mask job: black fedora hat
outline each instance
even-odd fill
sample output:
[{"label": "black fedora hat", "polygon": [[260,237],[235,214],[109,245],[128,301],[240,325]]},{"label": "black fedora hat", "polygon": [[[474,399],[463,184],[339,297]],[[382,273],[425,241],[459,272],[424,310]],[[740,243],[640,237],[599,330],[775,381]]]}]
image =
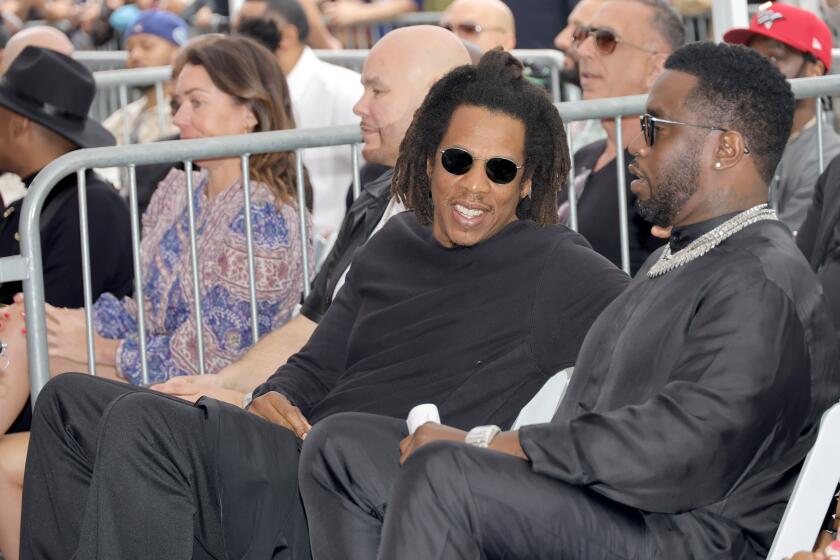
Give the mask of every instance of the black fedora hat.
[{"label": "black fedora hat", "polygon": [[63,54],[44,48],[29,46],[24,49],[12,63],[0,81],[0,106],[31,120],[84,148],[111,146],[115,144],[114,136],[98,123],[87,117],[96,92],[95,82],[90,71],[73,59]]}]

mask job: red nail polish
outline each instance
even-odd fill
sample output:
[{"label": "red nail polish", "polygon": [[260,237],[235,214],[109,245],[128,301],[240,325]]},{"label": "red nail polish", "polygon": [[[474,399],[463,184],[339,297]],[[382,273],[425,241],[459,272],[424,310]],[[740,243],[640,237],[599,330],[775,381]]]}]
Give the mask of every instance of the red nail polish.
[{"label": "red nail polish", "polygon": [[26,328],[22,328],[21,331],[22,334],[26,335],[27,333],[27,332]]},{"label": "red nail polish", "polygon": [[7,319],[11,317],[11,314],[8,312],[3,312],[3,317]]}]

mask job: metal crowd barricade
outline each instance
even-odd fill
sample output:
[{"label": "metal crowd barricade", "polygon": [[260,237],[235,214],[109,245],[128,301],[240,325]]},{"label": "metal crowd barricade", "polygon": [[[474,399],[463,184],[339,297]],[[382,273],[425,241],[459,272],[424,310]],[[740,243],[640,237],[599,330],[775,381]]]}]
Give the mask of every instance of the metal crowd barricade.
[{"label": "metal crowd barricade", "polygon": [[[305,207],[304,177],[300,155],[303,148],[345,145],[354,152],[361,140],[359,127],[351,125],[317,129],[277,131],[244,135],[81,150],[71,152],[53,161],[39,173],[29,188],[22,207],[20,238],[21,254],[0,259],[0,282],[22,280],[27,307],[26,320],[30,382],[33,403],[50,376],[47,346],[43,269],[41,250],[40,219],[44,201],[60,179],[71,173],[77,173],[84,282],[84,293],[89,372],[96,374],[93,334],[92,300],[85,175],[85,169],[129,165],[129,178],[132,238],[135,274],[135,297],[138,309],[138,329],[141,342],[141,368],[144,382],[148,382],[148,365],[146,359],[146,333],[140,252],[140,237],[135,165],[183,161],[187,171],[187,189],[192,193],[192,179],[189,173],[195,158],[240,157],[242,166],[245,202],[246,241],[251,299],[251,325],[254,342],[258,339],[257,309],[254,267],[253,233],[251,227],[249,166],[251,155],[293,150],[297,157],[297,201],[300,209]],[[187,196],[191,238],[192,282],[194,300],[197,307],[196,324],[200,373],[204,373],[204,355],[202,346],[201,297],[197,265],[193,197]],[[299,212],[304,276],[303,294],[307,295],[309,290],[306,212]],[[358,168],[354,170],[354,182],[358,180]]]},{"label": "metal crowd barricade", "polygon": [[[165,103],[164,84],[170,81],[172,70],[170,66],[144,68],[107,70],[93,72],[97,88],[97,94],[92,111],[97,120],[102,121],[115,111],[126,107],[129,102],[131,90],[135,88],[145,88],[154,87],[159,130],[163,131],[167,129],[166,122],[170,107]],[[131,130],[125,125],[120,133],[121,144],[132,144]]]},{"label": "metal crowd barricade", "polygon": [[[558,111],[566,124],[576,121],[595,119],[613,119],[616,126],[616,146],[624,145],[621,126],[622,117],[644,114],[646,95],[626,97],[570,102],[557,104]],[[824,112],[822,96],[840,94],[840,76],[826,76],[820,77],[789,80],[796,98],[817,98],[818,165],[821,174],[826,164],[823,151]],[[619,149],[616,153],[617,185],[619,205],[620,240],[622,269],[630,274],[628,216],[628,210],[625,173],[626,165],[623,150]],[[572,168],[567,186],[569,199],[569,225],[573,230],[578,230],[577,199],[574,184],[574,168]],[[571,147],[571,132],[567,125],[568,143]]]}]

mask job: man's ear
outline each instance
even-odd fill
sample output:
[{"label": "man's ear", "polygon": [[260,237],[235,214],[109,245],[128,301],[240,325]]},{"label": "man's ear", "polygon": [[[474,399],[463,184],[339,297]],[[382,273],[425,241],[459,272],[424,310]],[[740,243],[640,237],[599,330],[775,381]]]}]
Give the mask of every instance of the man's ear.
[{"label": "man's ear", "polygon": [[714,150],[714,160],[711,165],[715,171],[719,171],[732,168],[738,164],[746,155],[747,146],[744,138],[738,131],[726,131],[720,135]]},{"label": "man's ear", "polygon": [[280,26],[281,38],[280,43],[278,48],[281,50],[286,50],[298,44],[299,42],[299,31],[296,26],[289,24]]},{"label": "man's ear", "polygon": [[645,85],[647,90],[649,91],[658,77],[664,70],[664,66],[665,62],[669,55],[665,53],[656,53],[651,56],[648,66],[648,70]]},{"label": "man's ear", "polygon": [[13,112],[10,119],[10,130],[14,137],[19,137],[28,134],[33,130],[33,123],[29,118]]},{"label": "man's ear", "polygon": [[520,192],[520,198],[523,199],[531,195],[532,187],[532,178],[530,178],[525,181],[521,183]]}]

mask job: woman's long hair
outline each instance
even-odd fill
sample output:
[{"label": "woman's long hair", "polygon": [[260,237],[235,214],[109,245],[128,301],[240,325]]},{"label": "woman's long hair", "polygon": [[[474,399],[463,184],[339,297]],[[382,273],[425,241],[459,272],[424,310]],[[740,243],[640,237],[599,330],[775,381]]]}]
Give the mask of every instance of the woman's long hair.
[{"label": "woman's long hair", "polygon": [[[214,35],[194,40],[178,55],[174,68],[177,73],[187,64],[202,66],[218,89],[252,110],[257,120],[254,132],[291,129],[295,128],[287,82],[274,56],[264,47],[254,40],[243,36],[228,36]],[[294,152],[277,152],[250,156],[250,172],[253,179],[269,185],[279,202],[294,203],[296,199],[296,169]]]}]

